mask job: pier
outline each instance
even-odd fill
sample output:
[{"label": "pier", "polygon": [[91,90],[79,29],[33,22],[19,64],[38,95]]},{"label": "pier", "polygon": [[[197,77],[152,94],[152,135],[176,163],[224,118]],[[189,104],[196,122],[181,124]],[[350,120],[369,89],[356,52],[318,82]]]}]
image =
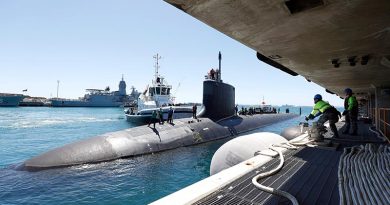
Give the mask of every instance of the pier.
[{"label": "pier", "polygon": [[[296,197],[300,204],[339,204],[340,200],[338,182],[338,174],[339,160],[343,152],[343,149],[352,146],[365,145],[369,142],[377,146],[382,145],[388,146],[388,139],[382,138],[372,129],[370,124],[361,121],[358,123],[359,129],[359,136],[355,136],[340,134],[340,139],[333,140],[329,131],[325,135],[325,141],[332,141],[333,146],[329,147],[313,146],[306,146],[300,147],[296,150],[286,149],[282,149],[284,153],[285,163],[282,169],[276,174],[266,178],[261,179],[258,183],[280,190],[286,191]],[[265,152],[261,152],[260,154],[235,166],[220,172],[152,203],[154,205],[164,204],[169,201],[173,204],[198,204],[211,205],[216,204],[220,205],[235,204],[255,205],[260,204],[280,204],[291,203],[285,198],[267,193],[256,188],[252,183],[252,178],[261,172],[266,172],[276,167],[280,159],[276,156],[270,156]],[[344,122],[340,122],[336,125],[341,131],[344,126]]]}]

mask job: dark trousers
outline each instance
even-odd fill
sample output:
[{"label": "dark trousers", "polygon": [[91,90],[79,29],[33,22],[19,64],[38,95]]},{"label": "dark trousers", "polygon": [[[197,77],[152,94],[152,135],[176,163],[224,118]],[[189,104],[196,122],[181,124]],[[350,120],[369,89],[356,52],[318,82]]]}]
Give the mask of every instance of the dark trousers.
[{"label": "dark trousers", "polygon": [[349,112],[346,113],[345,118],[345,122],[346,126],[344,131],[342,132],[347,133],[348,133],[351,127],[352,129],[352,134],[357,134],[357,114],[355,113],[353,113],[349,111]]},{"label": "dark trousers", "polygon": [[164,124],[164,120],[162,115],[160,115],[159,120],[159,124]]},{"label": "dark trousers", "polygon": [[318,121],[317,120],[317,124],[320,130],[322,126],[323,130],[324,128],[324,123],[327,121],[329,121],[329,124],[331,129],[334,134],[334,137],[339,137],[337,128],[335,124],[336,123],[338,122],[339,118],[338,119],[338,114],[334,112],[327,112],[325,111],[320,117]]},{"label": "dark trousers", "polygon": [[171,124],[173,123],[173,118],[172,114],[168,114],[168,123],[172,123]]},{"label": "dark trousers", "polygon": [[155,128],[155,124],[157,120],[158,119],[152,118],[150,118],[150,120],[148,124],[149,127],[152,122],[153,124],[154,129]]}]

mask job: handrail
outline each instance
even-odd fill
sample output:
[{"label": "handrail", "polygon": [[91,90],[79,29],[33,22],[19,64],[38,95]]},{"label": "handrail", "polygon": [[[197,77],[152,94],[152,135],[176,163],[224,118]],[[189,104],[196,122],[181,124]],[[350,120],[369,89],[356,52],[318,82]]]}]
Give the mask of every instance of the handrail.
[{"label": "handrail", "polygon": [[379,130],[383,136],[385,136],[390,143],[390,108],[380,108],[378,109],[379,111]]}]

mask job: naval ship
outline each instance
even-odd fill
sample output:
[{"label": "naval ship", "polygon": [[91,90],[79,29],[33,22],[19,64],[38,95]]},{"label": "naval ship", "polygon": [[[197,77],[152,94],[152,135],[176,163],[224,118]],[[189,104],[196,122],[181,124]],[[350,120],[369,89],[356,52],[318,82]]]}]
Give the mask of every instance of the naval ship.
[{"label": "naval ship", "polygon": [[250,205],[265,204],[390,204],[389,178],[390,174],[389,162],[390,154],[390,1],[386,0],[371,1],[367,0],[276,0],[270,1],[248,0],[221,0],[217,1],[197,0],[164,0],[177,8],[254,50],[258,60],[284,72],[292,76],[302,76],[308,81],[322,86],[326,92],[345,98],[344,89],[351,88],[358,100],[361,110],[357,136],[349,135],[344,121],[340,121],[336,124],[340,134],[339,138],[334,138],[328,133],[324,134],[323,144],[302,141],[314,135],[314,122],[309,131],[302,126],[295,134],[283,136],[271,133],[267,134],[258,133],[237,138],[225,144],[231,147],[226,151],[217,151],[213,157],[212,162],[228,165],[222,169],[209,168],[211,176],[152,203],[153,205],[172,204],[219,204],[246,204]]},{"label": "naval ship", "polygon": [[51,103],[51,106],[56,107],[116,107],[125,106],[136,103],[136,99],[138,98],[138,93],[133,86],[130,95],[126,95],[126,84],[122,75],[122,79],[119,83],[119,90],[117,91],[110,92],[108,87],[104,90],[100,89],[86,89],[87,94],[82,97],[78,99],[70,99],[56,98],[50,99]]},{"label": "naval ship", "polygon": [[0,106],[5,106],[9,107],[14,106],[19,106],[19,103],[23,100],[24,96],[20,94],[14,94],[4,93],[0,93]]}]

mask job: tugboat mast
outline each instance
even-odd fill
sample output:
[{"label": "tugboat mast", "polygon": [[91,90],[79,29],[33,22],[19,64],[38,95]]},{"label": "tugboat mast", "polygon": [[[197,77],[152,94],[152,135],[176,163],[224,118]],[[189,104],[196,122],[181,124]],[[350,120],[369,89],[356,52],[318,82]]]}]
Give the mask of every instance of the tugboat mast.
[{"label": "tugboat mast", "polygon": [[154,56],[152,57],[157,60],[156,61],[154,68],[155,66],[155,77],[156,81],[157,79],[159,75],[158,76],[159,63],[158,62],[160,58],[161,60],[161,55],[160,57],[158,53]]}]

